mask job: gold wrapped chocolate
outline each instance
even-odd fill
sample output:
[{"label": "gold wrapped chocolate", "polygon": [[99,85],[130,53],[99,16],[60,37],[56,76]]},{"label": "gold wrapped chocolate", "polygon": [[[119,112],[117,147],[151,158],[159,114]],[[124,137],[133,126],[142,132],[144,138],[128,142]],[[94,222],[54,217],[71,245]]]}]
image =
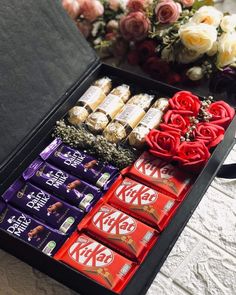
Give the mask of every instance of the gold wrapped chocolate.
[{"label": "gold wrapped chocolate", "polygon": [[169,105],[169,99],[167,98],[161,97],[163,98],[160,98],[154,103],[152,107],[160,110],[164,112],[168,109]]},{"label": "gold wrapped chocolate", "polygon": [[105,129],[103,133],[104,137],[109,141],[113,143],[117,143],[122,140],[126,138],[133,128],[135,128],[145,114],[145,111],[140,107],[136,105],[132,105],[126,104],[122,111],[118,114],[115,118]]},{"label": "gold wrapped chocolate", "polygon": [[162,112],[167,109],[168,105],[168,99],[162,98],[161,98],[156,101],[148,111],[141,121],[139,123],[137,127],[133,130],[129,136],[128,140],[130,145],[137,148],[141,148],[144,146],[145,142],[145,138],[149,131],[154,128],[158,128],[158,127],[161,122],[164,113]]},{"label": "gold wrapped chocolate", "polygon": [[110,91],[111,87],[111,79],[107,77],[104,77],[94,82],[94,84],[87,89],[87,90],[81,97],[77,102],[77,106],[73,107],[68,113],[68,120],[71,124],[78,125],[82,123],[86,120],[90,113],[94,111],[97,107],[97,106],[103,102],[106,97],[106,94]]},{"label": "gold wrapped chocolate", "polygon": [[122,85],[113,89],[109,95],[106,98],[98,107],[95,112],[89,115],[86,121],[86,124],[91,131],[96,133],[99,132],[103,131],[108,124],[117,114],[122,108],[124,105],[124,101],[126,101],[129,97],[130,93],[129,88],[130,87],[126,85]]},{"label": "gold wrapped chocolate", "polygon": [[89,114],[86,108],[79,106],[75,106],[69,110],[68,115],[68,120],[71,124],[76,126],[80,124],[85,121]]},{"label": "gold wrapped chocolate", "polygon": [[132,97],[127,103],[128,104],[133,105],[137,105],[142,108],[142,109],[146,111],[151,105],[152,101],[154,97],[155,96],[151,95],[143,93],[144,94],[139,94]]}]

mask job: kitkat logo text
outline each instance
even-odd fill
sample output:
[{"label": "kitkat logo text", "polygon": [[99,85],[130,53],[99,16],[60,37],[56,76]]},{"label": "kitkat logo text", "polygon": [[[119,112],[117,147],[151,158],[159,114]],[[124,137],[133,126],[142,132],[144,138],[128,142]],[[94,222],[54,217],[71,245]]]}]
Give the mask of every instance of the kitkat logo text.
[{"label": "kitkat logo text", "polygon": [[154,190],[150,188],[131,180],[124,180],[120,186],[116,189],[115,194],[118,199],[123,202],[128,204],[140,206],[144,205],[148,205],[153,203],[157,200],[158,196],[157,192]]},{"label": "kitkat logo text", "polygon": [[159,178],[163,179],[167,179],[172,178],[175,174],[175,168],[171,165],[160,159],[147,156],[144,154],[145,155],[141,155],[139,159],[135,162],[134,166],[138,172],[149,177],[157,179]]},{"label": "kitkat logo text", "polygon": [[100,209],[94,216],[92,220],[93,224],[100,230],[109,234],[118,235],[124,235],[129,234],[135,231],[137,225],[135,220],[129,216],[117,210],[104,206],[100,208]]},{"label": "kitkat logo text", "polygon": [[83,239],[76,242],[69,248],[68,252],[70,257],[78,263],[88,267],[103,267],[107,266],[112,263],[112,262],[114,258],[112,251],[106,247],[100,244],[95,241],[88,239]]}]

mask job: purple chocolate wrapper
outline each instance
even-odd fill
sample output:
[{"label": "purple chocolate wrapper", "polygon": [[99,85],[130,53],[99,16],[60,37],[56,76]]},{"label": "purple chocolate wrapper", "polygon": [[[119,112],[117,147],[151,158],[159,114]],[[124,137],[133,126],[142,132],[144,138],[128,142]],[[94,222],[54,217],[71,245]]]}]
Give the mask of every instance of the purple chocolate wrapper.
[{"label": "purple chocolate wrapper", "polygon": [[101,162],[83,152],[72,148],[66,145],[62,142],[60,138],[56,138],[50,145],[46,147],[40,155],[42,159],[47,161],[73,174],[78,177],[83,179],[105,190],[109,188],[118,176],[118,169],[110,165]]},{"label": "purple chocolate wrapper", "polygon": [[63,198],[71,204],[72,204],[86,212],[88,212],[97,201],[101,198],[102,194],[101,190],[98,188],[89,184],[82,180],[78,179],[54,166],[51,165],[37,158],[23,173],[23,177],[25,180],[29,180],[41,188],[43,188],[47,191],[54,193],[58,197]]},{"label": "purple chocolate wrapper", "polygon": [[6,192],[2,196],[5,201],[10,204],[22,211],[38,219],[47,224],[51,227],[56,229],[64,233],[71,233],[75,229],[77,225],[83,217],[84,213],[80,209],[76,208],[35,186],[28,182],[24,182],[19,179],[12,184]]},{"label": "purple chocolate wrapper", "polygon": [[[5,209],[1,212],[0,217],[0,229],[1,229],[33,246],[49,256],[53,256],[59,249],[68,237],[68,235],[63,234],[60,232],[49,227],[29,216],[8,205],[5,205]],[[4,203],[1,200],[0,203]]]}]

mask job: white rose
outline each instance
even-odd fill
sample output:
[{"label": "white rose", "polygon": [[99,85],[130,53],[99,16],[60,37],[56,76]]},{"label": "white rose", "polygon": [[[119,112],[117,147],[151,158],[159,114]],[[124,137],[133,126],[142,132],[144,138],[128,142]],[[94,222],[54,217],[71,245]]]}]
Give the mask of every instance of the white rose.
[{"label": "white rose", "polygon": [[211,6],[203,6],[198,10],[196,12],[191,19],[191,22],[198,24],[202,23],[214,26],[214,27],[218,27],[223,17],[223,13],[217,9]]},{"label": "white rose", "polygon": [[204,76],[204,73],[201,67],[196,66],[191,68],[186,72],[186,74],[190,80],[195,81],[201,80]]},{"label": "white rose", "polygon": [[212,47],[207,53],[208,56],[212,56],[216,54],[218,51],[218,42],[217,41],[215,42],[214,43]]},{"label": "white rose", "polygon": [[236,14],[234,14],[230,15],[224,16],[222,20],[220,25],[222,30],[225,32],[231,32],[235,31],[236,27]]},{"label": "white rose", "polygon": [[200,54],[206,53],[208,51],[212,49],[214,43],[217,39],[217,32],[216,27],[205,24],[199,23],[201,24],[197,24],[190,22],[180,27],[179,32],[180,38],[182,42],[188,49],[193,50]]},{"label": "white rose", "polygon": [[220,67],[224,67],[233,63],[236,62],[236,32],[232,32],[234,33],[224,33],[219,39],[219,43],[218,50],[219,52],[217,58],[217,65]]}]

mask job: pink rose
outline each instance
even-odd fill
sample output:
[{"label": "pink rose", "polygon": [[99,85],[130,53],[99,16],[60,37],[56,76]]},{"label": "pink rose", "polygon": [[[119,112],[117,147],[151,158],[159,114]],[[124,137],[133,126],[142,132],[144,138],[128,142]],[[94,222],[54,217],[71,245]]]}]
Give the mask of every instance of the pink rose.
[{"label": "pink rose", "polygon": [[169,23],[173,23],[177,21],[182,11],[181,5],[180,4],[175,2],[172,0],[160,0],[162,1],[158,3],[155,9],[155,10],[157,21],[164,24]]},{"label": "pink rose", "polygon": [[104,12],[104,8],[102,4],[99,0],[87,0],[83,2],[82,9],[82,13],[85,19],[92,22],[96,20],[98,17],[102,16]]},{"label": "pink rose", "polygon": [[196,0],[180,0],[180,1],[184,7],[192,7],[195,1]]},{"label": "pink rose", "polygon": [[127,4],[127,7],[129,11],[141,11],[145,10],[148,6],[149,5],[154,1],[150,0],[129,0]]},{"label": "pink rose", "polygon": [[120,23],[120,29],[121,33],[124,38],[125,39],[131,41],[139,41],[144,39],[148,34],[148,32],[150,28],[150,22],[148,18],[142,12],[138,11],[136,12],[132,12],[129,14],[121,18]]},{"label": "pink rose", "polygon": [[89,22],[85,20],[83,21],[77,21],[77,23],[76,23],[78,28],[84,36],[86,38],[88,38],[90,36],[92,29],[92,24]]},{"label": "pink rose", "polygon": [[120,0],[109,0],[108,4],[109,2],[109,8],[114,11],[117,11],[120,7]]},{"label": "pink rose", "polygon": [[79,15],[81,11],[81,6],[77,0],[62,0],[62,5],[63,7],[67,12],[72,19],[76,19]]}]

